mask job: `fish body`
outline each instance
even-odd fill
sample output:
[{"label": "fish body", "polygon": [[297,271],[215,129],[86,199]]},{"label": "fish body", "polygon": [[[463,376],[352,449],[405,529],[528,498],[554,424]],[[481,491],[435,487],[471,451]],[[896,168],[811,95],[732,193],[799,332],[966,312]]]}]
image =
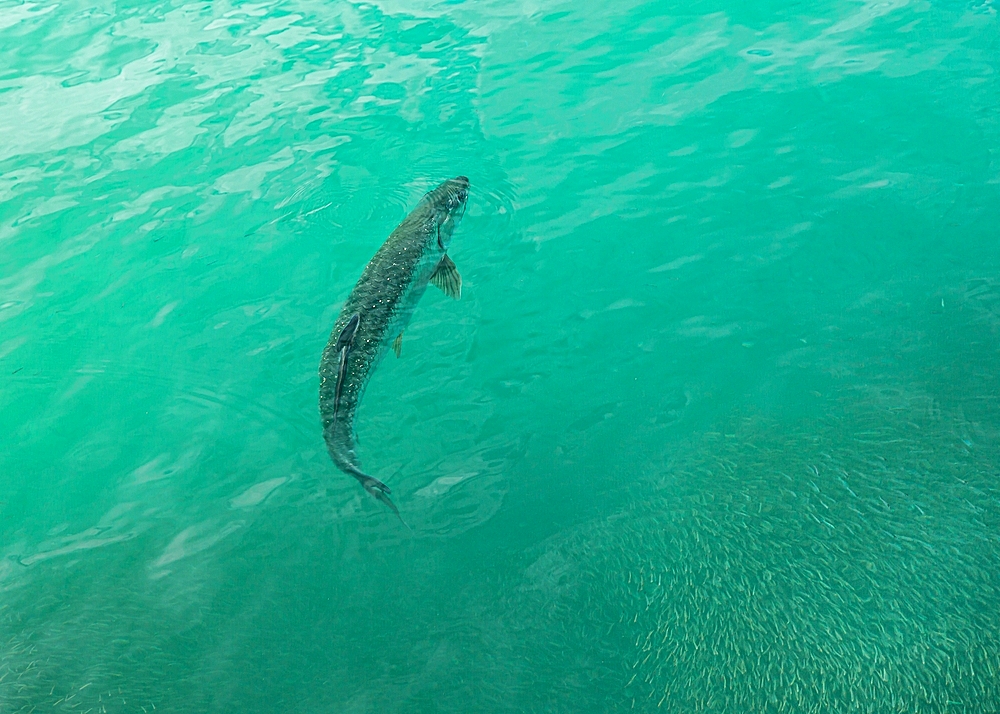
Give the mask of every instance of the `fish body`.
[{"label": "fish body", "polygon": [[331,458],[337,467],[356,478],[367,491],[399,515],[389,496],[391,490],[381,481],[363,472],[356,451],[355,420],[359,404],[372,373],[391,347],[399,355],[402,333],[430,282],[458,300],[462,280],[447,253],[452,234],[463,216],[467,200],[469,183],[466,177],[460,176],[443,183],[425,195],[417,206],[395,229],[367,265],[340,312],[323,353],[320,365],[320,411],[326,444]]}]

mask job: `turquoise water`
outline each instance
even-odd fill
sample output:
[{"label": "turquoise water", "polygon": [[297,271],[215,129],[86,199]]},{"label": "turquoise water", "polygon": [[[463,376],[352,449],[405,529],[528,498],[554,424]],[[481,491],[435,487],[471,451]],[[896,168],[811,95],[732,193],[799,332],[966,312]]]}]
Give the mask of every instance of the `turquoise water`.
[{"label": "turquoise water", "polygon": [[[992,0],[777,3],[420,2],[94,3],[0,4],[0,712],[131,712],[988,712],[1000,709],[1000,250],[1000,25]],[[449,250],[465,280],[459,303],[431,289],[418,307],[398,360],[390,356],[375,374],[359,413],[360,454],[368,471],[387,482],[411,533],[328,460],[317,411],[319,358],[341,304],[380,243],[429,188],[457,173],[471,177],[470,205]]]}]

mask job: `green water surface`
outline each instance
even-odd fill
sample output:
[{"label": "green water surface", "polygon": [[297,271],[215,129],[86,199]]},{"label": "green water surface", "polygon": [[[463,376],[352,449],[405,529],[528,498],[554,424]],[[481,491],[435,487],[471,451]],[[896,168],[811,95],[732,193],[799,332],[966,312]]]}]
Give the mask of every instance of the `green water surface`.
[{"label": "green water surface", "polygon": [[[492,0],[0,2],[0,713],[301,712],[998,712],[1000,697],[1000,27],[994,0],[817,0],[813,2]],[[460,303],[430,289],[405,334],[401,359],[390,356],[375,374],[358,415],[359,452],[367,471],[387,482],[411,533],[327,458],[317,408],[319,358],[340,306],[375,250],[427,189],[458,173],[471,178],[470,206],[449,250],[465,280]]]}]

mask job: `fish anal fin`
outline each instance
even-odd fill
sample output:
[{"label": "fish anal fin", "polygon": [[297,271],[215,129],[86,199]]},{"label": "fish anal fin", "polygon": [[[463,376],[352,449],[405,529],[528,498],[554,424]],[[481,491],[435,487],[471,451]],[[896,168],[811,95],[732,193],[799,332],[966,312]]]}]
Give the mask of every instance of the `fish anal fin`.
[{"label": "fish anal fin", "polygon": [[461,293],[462,279],[455,264],[446,253],[430,277],[430,282],[440,289],[447,295],[457,300],[461,298]]},{"label": "fish anal fin", "polygon": [[392,348],[397,358],[401,357],[401,347],[402,337],[403,333],[401,332],[395,339],[392,344]]}]

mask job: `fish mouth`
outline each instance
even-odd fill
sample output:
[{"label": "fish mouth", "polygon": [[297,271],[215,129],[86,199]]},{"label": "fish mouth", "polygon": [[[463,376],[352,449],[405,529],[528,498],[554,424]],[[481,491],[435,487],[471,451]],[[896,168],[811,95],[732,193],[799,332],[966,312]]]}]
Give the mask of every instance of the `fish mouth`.
[{"label": "fish mouth", "polygon": [[468,197],[469,185],[469,179],[465,176],[459,176],[449,180],[448,185],[450,197],[459,203],[463,212]]},{"label": "fish mouth", "polygon": [[423,201],[428,208],[430,213],[431,222],[428,227],[436,233],[436,239],[441,250],[446,251],[452,234],[464,215],[469,192],[469,180],[466,176],[462,175],[443,182],[425,195]]},{"label": "fish mouth", "polygon": [[450,221],[454,224],[458,223],[464,215],[469,191],[469,179],[465,176],[458,176],[445,182],[434,191],[437,195],[439,210],[439,225]]},{"label": "fish mouth", "polygon": [[425,195],[424,199],[439,208],[445,208],[452,210],[465,203],[468,197],[469,187],[469,179],[464,175],[446,180]]}]

